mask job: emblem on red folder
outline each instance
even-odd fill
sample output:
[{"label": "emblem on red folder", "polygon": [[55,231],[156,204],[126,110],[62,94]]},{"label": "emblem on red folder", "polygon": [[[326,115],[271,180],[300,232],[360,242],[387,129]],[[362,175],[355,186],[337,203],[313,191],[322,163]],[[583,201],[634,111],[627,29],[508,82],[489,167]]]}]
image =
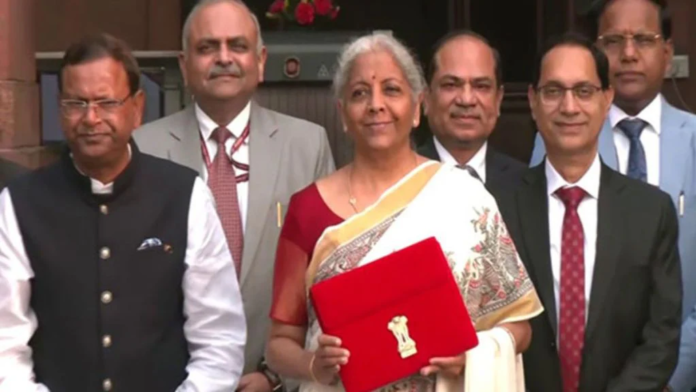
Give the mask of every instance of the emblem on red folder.
[{"label": "emblem on red folder", "polygon": [[408,320],[405,316],[401,315],[393,318],[388,325],[388,329],[393,333],[398,343],[398,350],[403,360],[417,353],[416,343],[409,335],[408,324],[407,326]]},{"label": "emblem on red folder", "polygon": [[[447,259],[437,239],[431,237],[361,266],[316,283],[310,288],[310,295],[322,333],[340,338],[343,347],[350,351],[350,361],[340,369],[340,378],[346,392],[367,392],[377,390],[417,373],[424,367],[429,366],[431,358],[459,356],[478,344],[478,338],[461,293]],[[380,290],[356,290],[355,287],[379,287]]]}]

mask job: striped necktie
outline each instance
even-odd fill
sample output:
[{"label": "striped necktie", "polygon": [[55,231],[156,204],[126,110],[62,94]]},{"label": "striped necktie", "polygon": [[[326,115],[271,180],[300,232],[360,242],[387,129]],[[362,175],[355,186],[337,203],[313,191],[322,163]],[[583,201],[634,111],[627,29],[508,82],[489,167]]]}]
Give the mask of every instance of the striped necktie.
[{"label": "striped necktie", "polygon": [[630,142],[630,147],[627,174],[628,177],[640,180],[640,181],[647,182],[647,168],[645,152],[641,141],[640,136],[647,123],[639,119],[625,119],[617,124],[618,128],[627,136]]}]

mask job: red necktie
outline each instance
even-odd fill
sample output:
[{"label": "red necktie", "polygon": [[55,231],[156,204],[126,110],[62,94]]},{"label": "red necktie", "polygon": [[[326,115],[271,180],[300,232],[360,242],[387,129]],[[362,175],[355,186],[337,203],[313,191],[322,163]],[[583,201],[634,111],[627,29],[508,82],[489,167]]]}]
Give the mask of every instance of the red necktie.
[{"label": "red necktie", "polygon": [[585,332],[585,281],[584,258],[584,237],[582,225],[577,210],[578,206],[586,194],[580,187],[571,187],[557,190],[556,193],[565,205],[565,211],[562,232],[561,257],[559,337],[559,354],[564,392],[578,392]]},{"label": "red necktie", "polygon": [[218,214],[221,220],[223,229],[236,267],[238,278],[240,273],[243,253],[243,230],[241,216],[238,199],[236,177],[234,168],[230,159],[227,155],[225,149],[225,143],[232,135],[226,128],[220,127],[214,130],[212,136],[218,144],[218,149],[215,157],[212,163],[209,167],[208,182],[216,202]]}]

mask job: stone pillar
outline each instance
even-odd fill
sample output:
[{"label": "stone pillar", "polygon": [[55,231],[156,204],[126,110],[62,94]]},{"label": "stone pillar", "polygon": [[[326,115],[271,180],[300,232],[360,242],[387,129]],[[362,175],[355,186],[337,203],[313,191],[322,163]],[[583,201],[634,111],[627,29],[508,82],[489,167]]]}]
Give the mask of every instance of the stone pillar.
[{"label": "stone pillar", "polygon": [[42,164],[41,132],[39,117],[39,88],[37,82],[35,55],[36,39],[34,32],[36,0],[0,0],[0,157],[14,161],[29,167],[36,168]]}]

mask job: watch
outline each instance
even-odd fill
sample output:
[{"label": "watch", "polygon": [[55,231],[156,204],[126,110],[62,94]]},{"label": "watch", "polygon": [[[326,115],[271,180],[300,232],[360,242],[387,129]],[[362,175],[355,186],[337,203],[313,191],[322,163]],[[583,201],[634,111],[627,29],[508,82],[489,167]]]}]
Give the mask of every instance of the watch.
[{"label": "watch", "polygon": [[279,375],[272,370],[270,368],[263,358],[258,367],[258,371],[264,375],[268,380],[272,388],[272,392],[279,392],[283,390],[283,384],[281,379]]}]

